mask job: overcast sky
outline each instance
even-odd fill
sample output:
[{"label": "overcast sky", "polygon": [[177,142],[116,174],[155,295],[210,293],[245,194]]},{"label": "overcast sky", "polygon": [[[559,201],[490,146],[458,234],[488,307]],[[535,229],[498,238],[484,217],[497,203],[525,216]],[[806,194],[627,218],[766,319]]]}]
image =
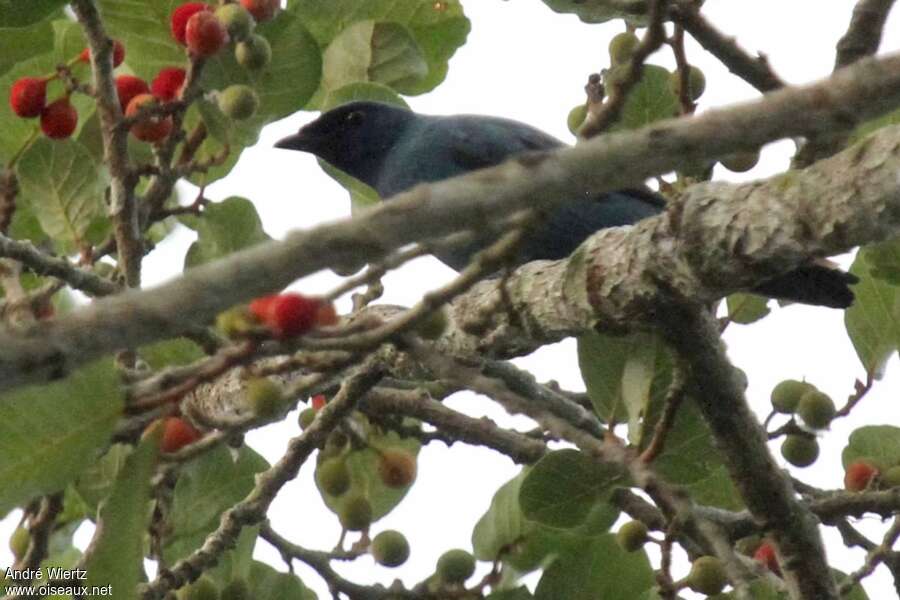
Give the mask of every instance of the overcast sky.
[{"label": "overcast sky", "polygon": [[[408,99],[414,110],[438,114],[473,113],[500,115],[525,121],[573,143],[564,121],[570,108],[583,101],[583,87],[588,74],[608,66],[607,41],[623,29],[619,23],[587,26],[573,16],[554,14],[538,0],[462,0],[473,25],[467,44],[454,55],[446,81],[427,96]],[[519,471],[509,460],[489,451],[458,445],[451,450],[434,443],[420,453],[419,479],[400,507],[373,527],[373,534],[390,527],[404,531],[413,546],[411,560],[398,570],[381,569],[367,557],[342,570],[363,584],[376,579],[388,584],[396,575],[411,584],[432,573],[436,558],[449,547],[470,548],[470,533],[498,486]],[[770,389],[781,379],[804,377],[841,402],[852,391],[854,378],[865,376],[844,331],[841,311],[793,306],[774,310],[763,322],[747,327],[732,325],[725,334],[732,360],[750,376],[749,398],[760,415],[767,413]],[[306,155],[272,149],[272,143],[314,117],[315,113],[301,113],[266,128],[258,145],[246,151],[232,175],[206,189],[208,197],[217,200],[237,194],[255,201],[268,234],[280,238],[289,230],[349,215],[348,195]],[[825,76],[832,70],[835,42],[845,30],[854,2],[843,0],[754,1],[708,0],[703,8],[706,16],[749,50],[766,52],[775,71],[789,83],[803,83]],[[841,420],[823,440],[822,456],[813,467],[792,472],[812,484],[830,488],[842,486],[840,454],[850,431],[861,424],[899,423],[897,365],[893,360],[886,376],[848,419]],[[275,501],[269,516],[276,529],[305,546],[328,550],[336,542],[340,527],[313,488],[311,461]],[[385,302],[410,306],[422,293],[451,279],[453,272],[432,258],[422,258],[385,277]],[[711,60],[688,37],[688,59],[706,72],[708,89],[700,102],[699,111],[756,97],[755,91]],[[574,355],[574,343],[570,340],[544,349],[516,363],[533,371],[540,380],[555,379],[569,389],[583,389]],[[179,273],[190,235],[184,231],[148,258],[144,272],[148,286]],[[249,443],[273,462],[282,454],[287,438],[297,433],[295,412],[285,422],[248,435]],[[743,176],[717,170],[715,177],[734,181],[770,175],[786,169],[793,145],[784,141],[766,148],[758,168]],[[526,419],[511,419],[489,401],[471,394],[458,394],[447,403],[474,416],[484,414],[511,426],[528,427]],[[861,552],[845,552],[836,535],[827,535],[831,565],[851,572],[863,562]],[[864,584],[872,599],[891,597],[893,585],[882,567]],[[881,52],[900,50],[900,10],[893,11]],[[294,288],[307,292],[325,291],[338,280],[331,274],[320,274],[297,283]],[[258,542],[257,556],[282,569],[283,563],[265,541]],[[300,566],[297,573],[325,599],[328,595],[319,578]],[[649,61],[669,68],[674,64],[665,48]],[[17,513],[3,521],[0,536],[7,537],[19,518]],[[861,526],[876,535],[882,524],[870,519]],[[89,530],[79,534],[79,542],[88,542]],[[4,546],[1,564],[10,560]]]}]

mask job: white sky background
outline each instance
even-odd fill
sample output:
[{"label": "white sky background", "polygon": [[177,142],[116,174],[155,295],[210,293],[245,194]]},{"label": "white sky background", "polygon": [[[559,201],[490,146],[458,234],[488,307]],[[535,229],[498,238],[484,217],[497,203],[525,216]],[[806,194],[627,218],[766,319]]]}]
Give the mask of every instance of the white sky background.
[{"label": "white sky background", "polygon": [[[623,26],[619,23],[586,26],[573,16],[555,14],[538,0],[462,0],[473,27],[467,42],[451,60],[448,78],[430,95],[408,99],[414,110],[435,114],[476,113],[499,115],[527,122],[572,143],[565,121],[569,109],[583,100],[583,86],[589,74],[608,66],[607,43]],[[405,532],[413,548],[409,563],[398,569],[378,568],[368,556],[339,569],[362,584],[375,580],[387,583],[400,576],[409,585],[432,573],[437,556],[450,547],[470,548],[471,529],[486,509],[496,488],[519,471],[508,459],[490,451],[458,444],[451,449],[435,442],[420,452],[418,480],[400,507],[373,527],[373,534],[391,527]],[[854,377],[865,377],[843,328],[841,311],[795,306],[780,309],[773,303],[773,314],[751,327],[732,325],[725,334],[732,360],[750,376],[749,399],[760,416],[767,414],[770,388],[784,378],[805,378],[833,396],[839,405],[852,392]],[[319,169],[311,155],[272,149],[273,143],[313,118],[316,113],[301,113],[266,128],[258,145],[246,151],[230,177],[207,188],[207,196],[216,201],[232,195],[246,196],[256,204],[267,232],[278,239],[290,230],[348,216],[349,199],[345,191]],[[775,71],[789,83],[804,83],[826,76],[832,70],[835,43],[845,30],[855,1],[843,0],[753,1],[707,0],[703,13],[719,28],[735,36],[746,50],[766,52]],[[841,419],[821,441],[822,453],[815,466],[791,471],[805,481],[826,488],[842,488],[840,454],[850,432],[861,424],[899,424],[897,359],[890,363],[887,375],[847,419]],[[324,506],[312,482],[312,460],[275,500],[269,515],[277,531],[306,547],[331,549],[340,533],[337,520]],[[425,291],[448,281],[454,273],[433,258],[422,258],[385,277],[384,302],[410,306]],[[698,111],[757,97],[757,93],[718,64],[687,37],[689,61],[701,67],[707,76],[707,87]],[[575,343],[570,339],[515,362],[543,380],[555,379],[568,389],[583,389],[575,358]],[[159,247],[145,263],[145,283],[149,286],[178,274],[193,234],[183,231]],[[287,439],[298,432],[295,411],[284,422],[249,434],[247,442],[273,463],[283,453]],[[786,169],[794,145],[785,141],[766,147],[760,164],[749,174],[737,175],[717,167],[716,178],[735,181],[770,175]],[[472,394],[460,394],[447,401],[449,406],[473,415],[487,415],[505,425],[528,428],[528,420],[510,417],[490,401]],[[847,552],[832,528],[826,537],[831,564],[849,573],[863,563],[862,551]],[[864,584],[872,600],[895,596],[887,570],[880,567]],[[895,9],[886,28],[881,53],[900,49],[900,9]],[[325,291],[339,280],[326,272],[306,279],[292,287],[310,293]],[[297,572],[323,599],[330,596],[319,578],[297,562]],[[283,570],[284,565],[275,551],[260,539],[256,555]],[[883,527],[876,519],[867,519],[858,524],[878,542]],[[6,539],[19,519],[18,511],[0,523],[0,539]],[[648,61],[672,68],[671,54],[665,47]],[[82,548],[89,540],[89,527],[76,536]],[[0,564],[10,564],[9,552],[3,546]],[[687,573],[687,564],[676,564],[676,577]],[[780,460],[777,443],[771,447]]]}]

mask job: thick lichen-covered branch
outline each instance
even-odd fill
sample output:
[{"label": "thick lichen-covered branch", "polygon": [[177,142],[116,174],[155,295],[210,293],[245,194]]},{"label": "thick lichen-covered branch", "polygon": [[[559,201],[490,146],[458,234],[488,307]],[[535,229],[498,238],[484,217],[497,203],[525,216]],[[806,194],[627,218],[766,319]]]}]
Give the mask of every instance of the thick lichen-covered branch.
[{"label": "thick lichen-covered branch", "polygon": [[[485,215],[512,215],[524,208],[547,207],[563,199],[621,188],[692,161],[756,147],[773,140],[829,129],[836,122],[873,117],[900,105],[900,55],[861,61],[824,81],[801,88],[779,90],[755,101],[689,118],[664,121],[636,131],[607,135],[572,148],[526,156],[467,176],[418,187],[356,217],[288,235],[284,241],[263,244],[195,269],[157,288],[104,299],[53,322],[38,324],[22,335],[0,335],[0,390],[51,378],[105,353],[179,335],[232,305],[286,286],[296,279],[338,263],[375,260],[406,244],[480,226]],[[696,186],[665,215],[644,221],[631,228],[605,230],[594,236],[570,261],[530,264],[517,271],[506,284],[517,307],[522,307],[527,332],[494,325],[478,339],[490,354],[509,355],[582,331],[596,321],[610,325],[632,325],[647,318],[660,281],[700,300],[717,298],[787,271],[813,256],[831,255],[900,231],[900,184],[895,176],[900,160],[900,131],[887,128],[864,143],[808,169],[741,186],[714,184]],[[454,304],[476,308],[496,291],[496,282],[479,284]]]}]

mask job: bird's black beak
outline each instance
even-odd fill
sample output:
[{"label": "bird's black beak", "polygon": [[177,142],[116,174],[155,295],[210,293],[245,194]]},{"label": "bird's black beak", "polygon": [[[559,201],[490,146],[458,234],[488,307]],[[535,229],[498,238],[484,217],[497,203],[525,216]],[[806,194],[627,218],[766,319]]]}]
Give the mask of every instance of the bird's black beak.
[{"label": "bird's black beak", "polygon": [[303,151],[307,151],[311,148],[309,135],[305,135],[302,128],[298,133],[286,137],[275,143],[274,148]]}]

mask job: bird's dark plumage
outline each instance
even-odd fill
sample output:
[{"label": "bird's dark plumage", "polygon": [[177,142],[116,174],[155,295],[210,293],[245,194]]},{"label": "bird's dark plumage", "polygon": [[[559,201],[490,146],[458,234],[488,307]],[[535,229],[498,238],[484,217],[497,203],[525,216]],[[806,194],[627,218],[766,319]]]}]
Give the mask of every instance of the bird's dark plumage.
[{"label": "bird's dark plumage", "polygon": [[[440,116],[421,115],[397,106],[363,101],[349,103],[326,112],[295,134],[277,142],[276,147],[310,152],[374,188],[385,200],[420,183],[434,182],[498,164],[517,154],[557,148],[565,145],[552,136],[520,122],[496,117],[470,115]],[[557,206],[537,221],[524,239],[517,260],[519,264],[540,259],[552,260],[567,257],[590,235],[600,229],[631,224],[664,211],[665,199],[649,190],[629,189],[598,195],[591,199],[578,198]],[[852,304],[853,295],[848,286],[856,281],[854,275],[812,263],[763,284],[756,291],[773,297],[811,304],[842,308]],[[434,253],[444,263],[460,271],[476,252],[497,237],[495,232],[483,232],[483,237],[473,244],[440,249]]]}]

